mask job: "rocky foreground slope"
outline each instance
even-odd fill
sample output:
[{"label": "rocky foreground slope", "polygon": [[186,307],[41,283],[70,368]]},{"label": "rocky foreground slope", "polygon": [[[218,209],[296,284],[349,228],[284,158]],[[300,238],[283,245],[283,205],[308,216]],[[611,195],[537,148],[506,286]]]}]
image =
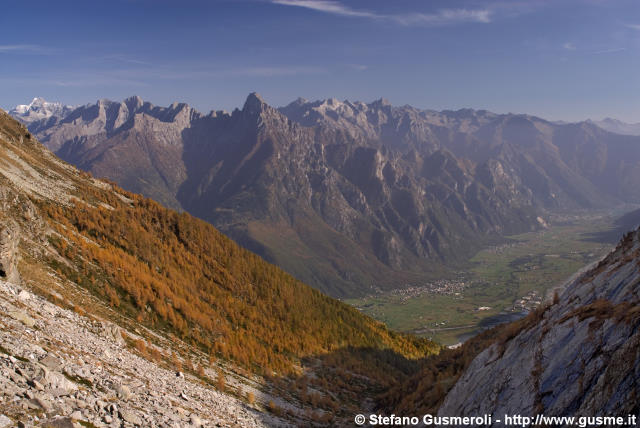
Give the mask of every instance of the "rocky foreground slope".
[{"label": "rocky foreground slope", "polygon": [[72,310],[62,308],[12,283],[0,281],[0,427],[14,426],[19,422],[27,426],[77,427],[82,426],[108,427],[152,426],[163,427],[186,426],[226,426],[249,427],[287,425],[286,422],[257,411],[241,401],[205,385],[195,376],[180,374],[166,367],[160,367],[137,354],[127,347],[120,328],[108,321],[80,315]]},{"label": "rocky foreground slope", "polygon": [[[593,268],[571,283],[553,303],[531,316],[523,328],[483,351],[472,363],[447,396],[439,411],[440,416],[473,416],[493,414],[495,418],[506,415],[587,416],[615,416],[640,415],[640,229],[626,235],[614,251]],[[503,426],[503,422],[493,426]]]}]

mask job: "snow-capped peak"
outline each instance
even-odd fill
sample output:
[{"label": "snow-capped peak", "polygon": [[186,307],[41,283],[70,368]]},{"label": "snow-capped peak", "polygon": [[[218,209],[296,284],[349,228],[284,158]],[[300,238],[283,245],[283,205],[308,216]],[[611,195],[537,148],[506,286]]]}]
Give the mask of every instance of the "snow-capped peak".
[{"label": "snow-capped peak", "polygon": [[13,109],[9,111],[10,115],[24,123],[29,124],[35,121],[48,118],[54,116],[63,117],[75,108],[58,102],[49,102],[40,97],[36,97],[28,104],[18,105]]}]

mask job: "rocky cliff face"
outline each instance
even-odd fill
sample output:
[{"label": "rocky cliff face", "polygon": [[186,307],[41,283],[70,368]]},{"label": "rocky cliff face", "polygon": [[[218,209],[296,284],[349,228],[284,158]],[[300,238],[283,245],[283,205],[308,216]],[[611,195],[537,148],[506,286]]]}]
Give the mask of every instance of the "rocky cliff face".
[{"label": "rocky cliff face", "polygon": [[410,106],[394,107],[382,99],[369,104],[332,100],[312,102],[298,100],[279,110],[289,118],[307,126],[319,125],[343,130],[351,135],[357,135],[403,152],[431,153],[439,149],[446,149],[459,159],[464,159],[480,166],[499,163],[501,168],[512,177],[512,185],[521,193],[531,193],[536,205],[549,209],[570,209],[602,206],[617,200],[638,201],[638,193],[622,176],[636,177],[640,154],[637,137],[609,133],[590,122],[559,125],[533,116],[521,114],[506,114],[500,115],[483,110],[462,109],[457,111],[440,111],[420,110]]},{"label": "rocky cliff face", "polygon": [[17,261],[18,255],[17,253],[19,241],[19,230],[13,223],[9,222],[2,226],[0,233],[0,277],[13,282],[19,282],[19,274],[17,268]]},{"label": "rocky cliff face", "polygon": [[557,125],[526,115],[498,115],[485,111],[466,110],[437,112],[392,106],[383,99],[369,104],[332,100],[313,102],[299,100],[278,110],[252,93],[241,110],[203,115],[180,103],[161,109],[134,97],[119,103],[104,100],[79,108],[65,116],[34,123],[29,128],[50,148],[67,161],[175,208],[187,211],[216,225],[243,245],[322,290],[336,296],[358,295],[376,288],[392,288],[419,283],[433,275],[443,263],[454,264],[465,259],[484,244],[502,235],[540,228],[547,211],[602,207],[622,201],[640,201],[640,195],[633,183],[640,170],[640,144],[632,138],[607,133],[592,125]]},{"label": "rocky cliff face", "polygon": [[[614,251],[597,265],[569,284],[556,301],[538,314],[537,322],[528,326],[509,340],[491,346],[477,357],[447,396],[438,414],[452,416],[493,414],[495,419],[504,415],[589,416],[615,416],[640,415],[640,336],[639,332],[640,322],[640,230],[627,234]],[[503,426],[504,421],[493,426]]]}]

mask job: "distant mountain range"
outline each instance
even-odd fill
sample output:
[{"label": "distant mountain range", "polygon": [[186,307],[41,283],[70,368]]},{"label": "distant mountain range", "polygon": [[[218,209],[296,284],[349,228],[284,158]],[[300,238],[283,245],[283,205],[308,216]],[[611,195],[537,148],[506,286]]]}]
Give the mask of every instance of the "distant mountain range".
[{"label": "distant mountain range", "polygon": [[106,100],[28,122],[29,130],[58,156],[98,176],[110,178],[127,189],[151,197],[169,207],[187,211],[214,224],[237,241],[305,281],[334,296],[356,296],[377,289],[389,289],[419,283],[439,273],[442,265],[460,263],[486,244],[502,236],[545,227],[548,212],[598,208],[624,202],[640,202],[640,137],[611,133],[592,123],[557,124],[527,115],[497,114],[482,110],[434,111],[392,106],[383,99],[369,103],[329,100],[311,102],[301,99],[279,109],[271,107],[257,94],[250,94],[241,110],[203,114],[182,103],[160,108],[133,96],[120,103]]},{"label": "distant mountain range", "polygon": [[640,123],[634,123],[632,124],[623,122],[615,119],[610,118],[606,118],[600,121],[589,121],[596,125],[605,130],[616,133],[625,135],[629,135],[640,136]]}]

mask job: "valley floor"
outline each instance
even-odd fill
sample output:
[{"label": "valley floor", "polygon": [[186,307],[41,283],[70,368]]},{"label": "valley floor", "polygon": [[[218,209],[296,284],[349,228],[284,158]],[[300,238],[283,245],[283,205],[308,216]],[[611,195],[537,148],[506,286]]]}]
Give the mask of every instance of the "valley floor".
[{"label": "valley floor", "polygon": [[605,255],[620,238],[614,224],[615,219],[632,207],[621,207],[605,212],[584,213],[579,215],[557,216],[548,229],[509,237],[505,244],[483,249],[470,260],[468,269],[458,272],[456,277],[402,290],[368,296],[364,298],[346,300],[364,313],[382,321],[394,330],[413,333],[430,338],[445,345],[455,345],[492,326],[519,318],[553,295],[553,289],[560,286],[576,272]]}]

